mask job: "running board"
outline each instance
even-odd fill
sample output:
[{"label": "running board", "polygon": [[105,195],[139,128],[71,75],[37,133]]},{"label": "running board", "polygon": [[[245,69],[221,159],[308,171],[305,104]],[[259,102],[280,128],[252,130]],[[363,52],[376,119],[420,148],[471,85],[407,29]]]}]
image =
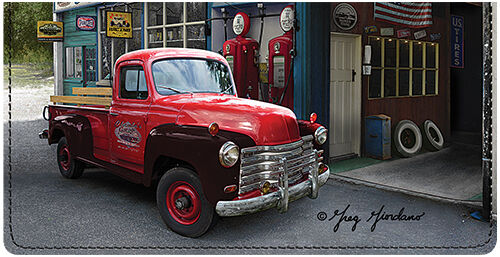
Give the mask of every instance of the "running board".
[{"label": "running board", "polygon": [[357,158],[358,156],[358,154],[352,153],[348,154],[338,156],[330,157],[329,159],[329,163],[332,163],[341,161],[349,159]]}]

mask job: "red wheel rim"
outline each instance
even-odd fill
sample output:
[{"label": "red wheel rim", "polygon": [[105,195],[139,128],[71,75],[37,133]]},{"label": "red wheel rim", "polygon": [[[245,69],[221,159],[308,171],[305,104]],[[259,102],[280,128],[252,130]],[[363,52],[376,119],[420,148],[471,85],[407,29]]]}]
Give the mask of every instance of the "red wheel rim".
[{"label": "red wheel rim", "polygon": [[70,160],[71,156],[67,145],[65,145],[60,149],[59,154],[60,160],[60,164],[64,170],[68,170],[70,166]]},{"label": "red wheel rim", "polygon": [[194,188],[188,183],[183,181],[177,181],[170,186],[167,192],[166,199],[166,203],[168,210],[170,214],[175,220],[181,224],[186,225],[190,225],[194,223],[199,219],[201,212],[201,202],[198,194]]}]

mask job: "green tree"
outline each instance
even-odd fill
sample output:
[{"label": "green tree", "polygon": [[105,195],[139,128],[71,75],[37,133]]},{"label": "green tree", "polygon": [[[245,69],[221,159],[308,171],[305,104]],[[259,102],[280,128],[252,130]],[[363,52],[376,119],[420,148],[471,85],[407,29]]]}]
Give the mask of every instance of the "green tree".
[{"label": "green tree", "polygon": [[[52,43],[39,42],[36,35],[37,29],[37,21],[48,20],[52,20],[52,2],[13,2],[11,3],[4,3],[4,63],[6,63],[8,56],[7,52],[9,45],[7,40],[12,40],[12,46],[13,54],[11,62],[16,63],[48,63],[52,64],[52,58],[53,54],[52,49]],[[8,36],[9,30],[9,26],[11,26],[12,36],[10,39]],[[11,15],[9,15],[9,5],[11,9]]]}]

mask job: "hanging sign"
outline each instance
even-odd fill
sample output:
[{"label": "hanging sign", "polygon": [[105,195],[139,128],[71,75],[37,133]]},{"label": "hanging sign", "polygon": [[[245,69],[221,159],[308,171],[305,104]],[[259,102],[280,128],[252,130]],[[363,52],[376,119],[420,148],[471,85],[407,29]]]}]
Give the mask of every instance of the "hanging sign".
[{"label": "hanging sign", "polygon": [[415,39],[419,39],[423,38],[427,36],[427,34],[425,30],[420,30],[422,31],[418,31],[414,33],[414,35]]},{"label": "hanging sign", "polygon": [[132,38],[132,12],[126,12],[106,11],[106,36],[114,38]]},{"label": "hanging sign", "polygon": [[78,30],[85,31],[96,31],[96,16],[89,16],[81,15],[77,15],[76,18],[76,26]]},{"label": "hanging sign", "polygon": [[355,9],[352,5],[345,3],[339,3],[335,8],[333,12],[333,16],[334,22],[336,26],[343,30],[351,30],[356,24],[358,19],[356,10]]},{"label": "hanging sign", "polygon": [[37,37],[38,41],[53,42],[63,41],[63,22],[47,21],[38,21],[37,24]]},{"label": "hanging sign", "polygon": [[464,22],[464,18],[460,16],[451,15],[451,33],[450,37],[451,39],[451,52],[452,54],[451,67],[458,68],[464,68],[464,64],[463,60],[464,55],[463,51],[464,43],[463,34]]},{"label": "hanging sign", "polygon": [[400,29],[402,30],[397,30],[397,37],[400,38],[406,38],[410,36],[410,34],[411,34],[409,29]]},{"label": "hanging sign", "polygon": [[281,12],[280,17],[280,26],[283,31],[286,32],[290,31],[293,27],[294,18],[294,13],[293,6],[289,5],[290,6],[286,6]]}]

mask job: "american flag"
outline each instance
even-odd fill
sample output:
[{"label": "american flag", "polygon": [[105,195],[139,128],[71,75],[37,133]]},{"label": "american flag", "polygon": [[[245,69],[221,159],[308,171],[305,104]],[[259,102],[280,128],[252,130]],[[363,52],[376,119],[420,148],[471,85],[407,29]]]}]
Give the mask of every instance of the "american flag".
[{"label": "american flag", "polygon": [[422,2],[416,3],[405,2],[399,3],[377,2],[374,5],[374,16],[375,20],[380,21],[391,23],[396,25],[400,25],[412,28],[419,28],[428,27],[432,25],[432,4],[427,2],[427,3]]}]

